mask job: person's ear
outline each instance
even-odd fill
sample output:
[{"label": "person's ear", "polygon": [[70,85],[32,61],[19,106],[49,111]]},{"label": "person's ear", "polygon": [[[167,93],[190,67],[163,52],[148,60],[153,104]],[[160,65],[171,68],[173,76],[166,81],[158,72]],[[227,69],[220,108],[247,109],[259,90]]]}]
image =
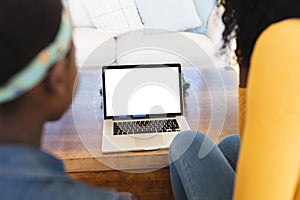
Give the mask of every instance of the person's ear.
[{"label": "person's ear", "polygon": [[48,75],[45,80],[45,85],[47,92],[49,92],[60,96],[65,94],[67,85],[67,77],[66,62],[66,58],[55,63],[50,69]]}]

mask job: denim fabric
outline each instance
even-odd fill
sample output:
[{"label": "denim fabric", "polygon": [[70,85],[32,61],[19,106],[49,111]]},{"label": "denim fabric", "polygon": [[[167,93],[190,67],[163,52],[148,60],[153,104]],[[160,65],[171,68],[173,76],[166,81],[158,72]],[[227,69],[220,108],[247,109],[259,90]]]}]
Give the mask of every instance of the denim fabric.
[{"label": "denim fabric", "polygon": [[[237,161],[239,146],[239,137],[236,135],[225,138],[225,140],[220,143],[220,148],[204,134],[193,131],[185,131],[176,136],[171,145],[169,154],[170,162],[170,169],[173,192],[176,200],[183,200],[187,199],[192,200],[232,200],[235,175],[235,164]],[[206,156],[200,156],[202,149],[208,150]],[[226,152],[225,157],[222,151]],[[227,162],[229,158],[231,163]]]},{"label": "denim fabric", "polygon": [[117,200],[122,199],[118,194],[112,191],[93,188],[83,184],[76,182],[68,177],[64,170],[62,162],[54,157],[35,148],[27,146],[22,146],[0,145],[0,199],[3,200],[61,200],[69,199],[74,200],[110,200],[115,199]]},{"label": "denim fabric", "polygon": [[236,168],[239,154],[240,144],[240,138],[238,134],[234,134],[226,137],[218,144],[218,148],[220,149],[227,160],[228,162],[234,170],[235,172],[236,170]]}]

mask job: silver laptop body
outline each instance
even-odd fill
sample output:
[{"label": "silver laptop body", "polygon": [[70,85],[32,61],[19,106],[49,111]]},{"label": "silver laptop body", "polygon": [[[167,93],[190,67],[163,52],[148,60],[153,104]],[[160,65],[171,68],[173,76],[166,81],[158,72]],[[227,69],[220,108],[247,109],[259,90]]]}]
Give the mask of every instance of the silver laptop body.
[{"label": "silver laptop body", "polygon": [[148,65],[133,65],[103,66],[102,71],[103,99],[104,109],[103,137],[102,138],[102,152],[106,153],[130,151],[142,151],[147,150],[168,149],[174,137],[181,131],[190,129],[183,115],[183,104],[181,76],[181,64],[150,64]]}]

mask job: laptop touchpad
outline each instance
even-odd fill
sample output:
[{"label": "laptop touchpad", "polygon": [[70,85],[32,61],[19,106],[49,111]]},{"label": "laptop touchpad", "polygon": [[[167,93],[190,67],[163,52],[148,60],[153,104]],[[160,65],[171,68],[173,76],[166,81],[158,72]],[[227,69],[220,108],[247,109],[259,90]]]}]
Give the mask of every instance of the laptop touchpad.
[{"label": "laptop touchpad", "polygon": [[138,147],[145,148],[153,149],[166,146],[166,145],[163,140],[162,136],[158,134],[142,134],[140,135],[135,137],[136,146]]}]

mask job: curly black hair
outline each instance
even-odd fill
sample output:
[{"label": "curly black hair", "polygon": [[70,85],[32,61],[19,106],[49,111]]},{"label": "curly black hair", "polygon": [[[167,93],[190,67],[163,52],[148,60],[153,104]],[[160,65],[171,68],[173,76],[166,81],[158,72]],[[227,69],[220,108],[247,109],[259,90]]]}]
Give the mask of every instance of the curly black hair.
[{"label": "curly black hair", "polygon": [[291,18],[300,18],[300,0],[222,0],[221,3],[225,8],[225,11],[222,17],[225,27],[223,34],[224,47],[229,43],[232,38],[236,37],[237,43],[237,48],[236,53],[238,60],[239,66],[249,67],[251,55],[256,41],[259,36],[263,31],[266,28],[273,23],[286,19]]}]

